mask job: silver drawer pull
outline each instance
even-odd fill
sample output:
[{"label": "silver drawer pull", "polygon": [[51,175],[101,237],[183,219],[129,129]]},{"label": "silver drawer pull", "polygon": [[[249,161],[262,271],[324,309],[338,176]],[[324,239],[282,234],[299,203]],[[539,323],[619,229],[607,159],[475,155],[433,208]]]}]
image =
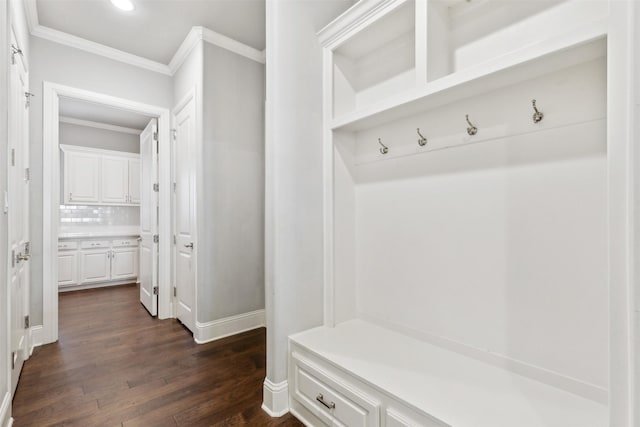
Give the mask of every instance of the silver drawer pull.
[{"label": "silver drawer pull", "polygon": [[323,394],[318,394],[317,398],[315,399],[319,402],[324,406],[329,409],[335,409],[335,403],[333,402],[326,403],[324,400]]}]

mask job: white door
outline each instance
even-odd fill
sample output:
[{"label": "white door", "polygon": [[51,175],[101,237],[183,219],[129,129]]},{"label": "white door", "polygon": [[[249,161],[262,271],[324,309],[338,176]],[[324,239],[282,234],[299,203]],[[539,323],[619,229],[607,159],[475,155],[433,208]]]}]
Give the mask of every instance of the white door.
[{"label": "white door", "polygon": [[175,279],[177,308],[176,313],[178,319],[193,332],[195,327],[196,279],[196,248],[195,244],[196,218],[196,163],[195,102],[193,98],[175,113],[175,138],[174,153],[175,169],[174,173],[175,185],[175,223],[176,245],[174,256],[175,260]]},{"label": "white door", "polygon": [[[22,55],[14,55],[10,72],[8,184],[8,196],[9,208],[8,212],[9,262],[8,277],[10,300],[11,338],[11,361],[12,373],[11,377],[12,393],[15,391],[24,360],[28,357],[28,340],[26,316],[29,312],[29,264],[30,252],[28,222],[29,214],[29,181],[28,122],[29,92],[27,70]],[[11,33],[11,43],[17,47],[15,35]]]},{"label": "white door", "polygon": [[114,249],[112,252],[112,257],[111,280],[123,280],[136,278],[138,274],[138,247],[134,248],[124,248]]},{"label": "white door", "polygon": [[133,204],[140,204],[140,161],[131,159],[129,162],[129,178],[128,189],[129,199],[128,203]]},{"label": "white door", "polygon": [[110,280],[111,276],[111,250],[107,249],[100,249],[98,250],[83,250],[80,252],[81,258],[81,282],[86,283],[101,282]]},{"label": "white door", "polygon": [[76,285],[78,282],[78,253],[76,249],[71,251],[58,251],[58,286],[67,286]]},{"label": "white door", "polygon": [[129,202],[128,197],[128,182],[129,168],[128,159],[120,157],[101,156],[101,202],[105,203],[124,204]]},{"label": "white door", "polygon": [[70,152],[65,154],[64,176],[65,202],[70,203],[98,203],[100,200],[99,190],[100,178],[100,158],[97,154],[77,152]]},{"label": "white door", "polygon": [[154,191],[154,185],[157,181],[158,174],[157,169],[157,119],[152,119],[140,136],[140,148],[141,152],[140,163],[140,217],[141,234],[140,249],[140,298],[141,302],[153,317],[157,315],[158,298],[157,294],[158,284],[158,244],[154,239],[158,232],[158,193]]}]

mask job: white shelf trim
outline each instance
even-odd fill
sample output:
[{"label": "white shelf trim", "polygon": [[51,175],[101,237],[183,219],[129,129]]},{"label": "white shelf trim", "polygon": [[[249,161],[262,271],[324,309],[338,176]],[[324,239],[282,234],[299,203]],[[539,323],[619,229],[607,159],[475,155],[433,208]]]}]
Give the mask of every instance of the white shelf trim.
[{"label": "white shelf trim", "polygon": [[107,124],[88,120],[84,120],[71,117],[64,116],[60,116],[59,121],[63,123],[95,128],[100,129],[129,134],[138,135],[143,131],[139,129],[137,129]]}]

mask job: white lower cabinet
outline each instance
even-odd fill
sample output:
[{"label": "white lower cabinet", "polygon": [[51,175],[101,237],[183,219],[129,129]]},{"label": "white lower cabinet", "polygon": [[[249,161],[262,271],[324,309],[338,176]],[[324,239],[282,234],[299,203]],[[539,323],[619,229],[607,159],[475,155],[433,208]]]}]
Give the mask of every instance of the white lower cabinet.
[{"label": "white lower cabinet", "polygon": [[137,248],[121,248],[112,250],[111,273],[111,278],[114,280],[119,280],[138,277],[138,249]]},{"label": "white lower cabinet", "polygon": [[69,251],[60,250],[58,254],[58,282],[59,286],[67,286],[76,285],[78,282],[78,254],[77,250]]},{"label": "white lower cabinet", "polygon": [[59,288],[112,282],[120,282],[126,280],[137,280],[139,265],[139,257],[138,242],[135,237],[126,237],[112,240],[99,239],[85,240],[81,239],[67,240],[60,240],[58,246],[58,284]]},{"label": "white lower cabinet", "polygon": [[80,275],[82,283],[88,283],[101,282],[110,280],[110,251],[101,249],[92,249],[88,250],[80,250],[81,258],[81,275]]}]

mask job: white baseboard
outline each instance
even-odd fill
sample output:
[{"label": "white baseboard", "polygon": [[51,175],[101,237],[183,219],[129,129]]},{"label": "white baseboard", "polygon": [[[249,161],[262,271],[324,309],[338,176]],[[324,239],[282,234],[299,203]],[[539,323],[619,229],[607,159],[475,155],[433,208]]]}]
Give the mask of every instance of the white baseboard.
[{"label": "white baseboard", "polygon": [[288,387],[288,382],[285,380],[279,383],[273,383],[267,378],[266,378],[263,385],[263,400],[262,409],[272,417],[281,417],[289,412]]},{"label": "white baseboard", "polygon": [[42,325],[38,325],[30,328],[31,334],[31,347],[29,350],[29,356],[31,356],[35,347],[41,346],[45,343],[44,334],[44,329]]},{"label": "white baseboard", "polygon": [[11,393],[7,392],[4,397],[0,405],[0,427],[10,427],[13,423],[13,419],[10,415],[11,403]]},{"label": "white baseboard", "polygon": [[255,311],[229,317],[205,323],[196,322],[196,327],[194,333],[194,339],[198,344],[202,344],[216,340],[250,330],[265,326],[265,309]]},{"label": "white baseboard", "polygon": [[127,280],[113,281],[96,283],[92,283],[76,285],[67,286],[59,287],[57,292],[61,293],[82,290],[95,289],[99,288],[116,286],[136,284],[140,282],[134,282],[132,278]]}]

